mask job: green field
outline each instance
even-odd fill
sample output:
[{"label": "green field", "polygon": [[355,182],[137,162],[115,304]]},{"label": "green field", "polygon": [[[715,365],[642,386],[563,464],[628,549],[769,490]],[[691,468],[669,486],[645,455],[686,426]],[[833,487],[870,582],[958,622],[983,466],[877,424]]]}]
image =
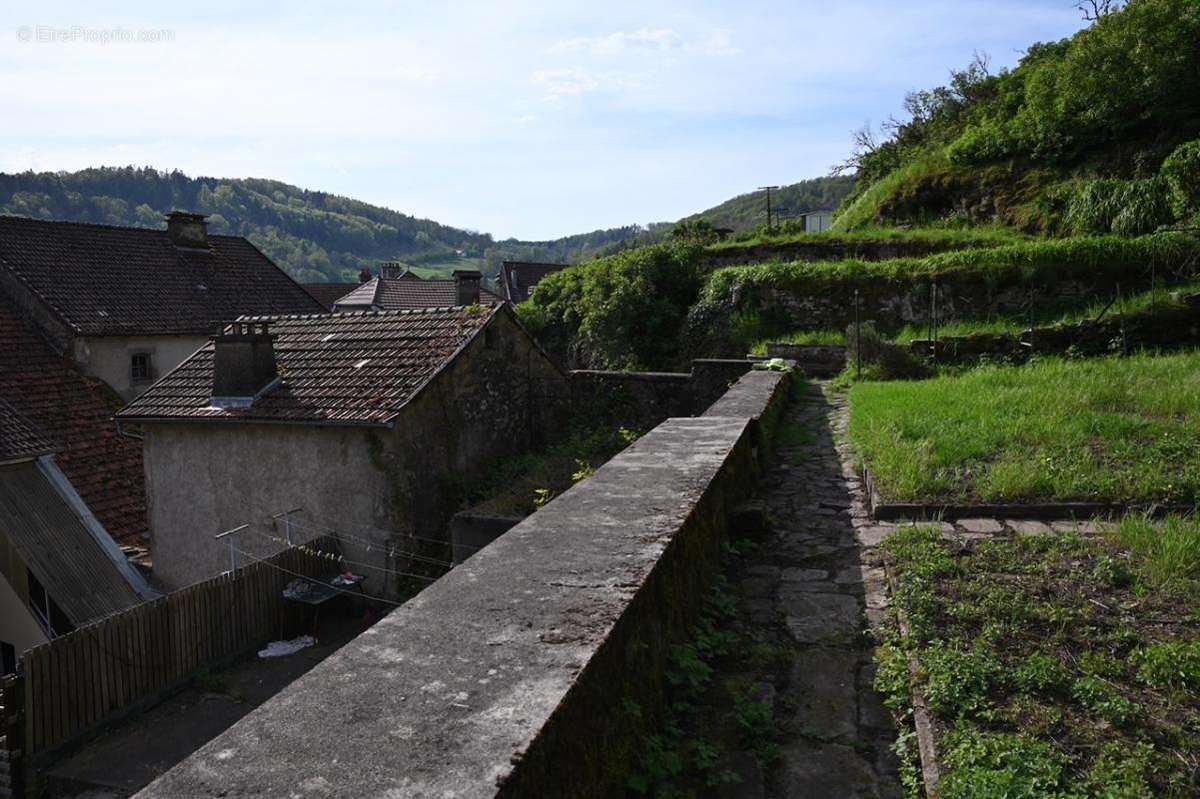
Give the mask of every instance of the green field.
[{"label": "green field", "polygon": [[1160,357],[1106,358],[1086,361],[1046,360],[1019,367],[985,367],[956,376],[944,376],[924,381],[863,383],[852,388],[850,434],[857,453],[873,474],[881,493],[890,501],[977,501],[992,502],[1089,500],[1142,503],[1194,503],[1200,496],[1200,353]]}]

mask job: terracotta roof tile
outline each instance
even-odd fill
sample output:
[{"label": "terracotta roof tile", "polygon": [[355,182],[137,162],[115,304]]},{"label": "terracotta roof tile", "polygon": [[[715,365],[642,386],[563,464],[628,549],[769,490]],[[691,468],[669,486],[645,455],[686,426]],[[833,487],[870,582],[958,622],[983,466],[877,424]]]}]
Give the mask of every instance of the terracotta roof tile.
[{"label": "terracotta roof tile", "polygon": [[175,247],[166,231],[0,216],[0,267],[7,269],[80,335],[173,334],[213,333],[219,324],[246,313],[313,313],[328,310],[243,237],[209,236],[211,250]]},{"label": "terracotta roof tile", "polygon": [[121,400],[100,381],[84,377],[54,351],[6,301],[0,300],[0,396],[43,431],[46,438],[59,450],[56,461],[87,505],[116,540],[132,539],[147,529],[143,470],[141,448],[137,441],[118,436],[112,417]]},{"label": "terracotta roof tile", "polygon": [[52,453],[55,447],[33,423],[18,411],[7,401],[0,399],[0,463],[17,460],[25,460]]},{"label": "terracotta roof tile", "polygon": [[318,316],[242,317],[242,321],[268,321],[282,382],[246,408],[211,407],[214,347],[211,342],[141,395],[119,414],[120,418],[134,420],[226,420],[370,425],[388,423],[408,400],[505,305],[486,313],[464,308],[442,308],[413,311],[355,312]]},{"label": "terracotta roof tile", "polygon": [[[350,292],[336,301],[337,307],[369,308],[373,306],[383,310],[405,310],[429,308],[442,308],[455,305],[458,301],[456,282],[451,279],[421,279],[414,276],[391,279],[377,277],[354,287]],[[502,303],[505,299],[481,286],[480,291],[480,302],[484,304]]]},{"label": "terracotta roof tile", "polygon": [[361,283],[337,283],[324,282],[320,283],[305,283],[301,284],[310,294],[328,310],[332,311],[335,302],[358,287]]}]

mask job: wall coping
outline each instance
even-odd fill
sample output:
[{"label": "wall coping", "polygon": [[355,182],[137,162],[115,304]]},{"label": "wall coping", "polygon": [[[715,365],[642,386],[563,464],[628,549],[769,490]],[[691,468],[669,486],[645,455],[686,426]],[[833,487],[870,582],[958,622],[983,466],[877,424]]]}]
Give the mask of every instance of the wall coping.
[{"label": "wall coping", "polygon": [[[704,417],[668,419],[578,484],[458,566],[140,792],[137,797],[281,795],[295,796],[491,797],[505,794],[505,784],[548,784],[586,786],[588,795],[606,795],[612,788],[590,782],[582,764],[594,765],[596,738],[620,721],[622,696],[597,694],[597,688],[629,679],[624,660],[614,657],[639,631],[656,644],[671,631],[647,626],[664,623],[655,611],[669,571],[698,568],[680,552],[717,550],[716,530],[726,522],[696,517],[715,513],[745,482],[754,421],[779,399],[786,373],[749,371]],[[639,673],[638,681],[657,680],[657,675]],[[577,729],[580,718],[593,729]],[[694,587],[694,574],[682,583]]]}]

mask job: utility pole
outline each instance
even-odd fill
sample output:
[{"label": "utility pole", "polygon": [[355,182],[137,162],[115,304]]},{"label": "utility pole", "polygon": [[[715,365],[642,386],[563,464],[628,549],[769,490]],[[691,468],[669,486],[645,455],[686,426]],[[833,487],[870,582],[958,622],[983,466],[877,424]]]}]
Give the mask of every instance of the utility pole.
[{"label": "utility pole", "polygon": [[771,190],[779,190],[780,186],[760,186],[758,190],[766,190],[767,226],[769,230],[772,226],[771,192]]}]

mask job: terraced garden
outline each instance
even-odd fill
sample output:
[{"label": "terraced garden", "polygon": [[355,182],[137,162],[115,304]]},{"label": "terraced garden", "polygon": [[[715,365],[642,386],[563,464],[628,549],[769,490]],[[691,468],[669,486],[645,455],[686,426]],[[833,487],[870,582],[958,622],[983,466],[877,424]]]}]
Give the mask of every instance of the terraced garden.
[{"label": "terraced garden", "polygon": [[[944,536],[936,526],[903,528],[885,541],[894,612],[881,650],[876,684],[898,716],[912,723],[912,688],[929,710],[923,737],[934,744],[935,757],[926,757],[926,776],[936,780],[938,799],[1053,797],[1195,797],[1200,780],[1200,523],[1176,517],[1158,525],[1132,516],[1098,535],[1054,533],[960,540]],[[911,755],[905,777],[912,795],[920,795],[922,783]],[[902,738],[901,751],[916,750]]]}]

